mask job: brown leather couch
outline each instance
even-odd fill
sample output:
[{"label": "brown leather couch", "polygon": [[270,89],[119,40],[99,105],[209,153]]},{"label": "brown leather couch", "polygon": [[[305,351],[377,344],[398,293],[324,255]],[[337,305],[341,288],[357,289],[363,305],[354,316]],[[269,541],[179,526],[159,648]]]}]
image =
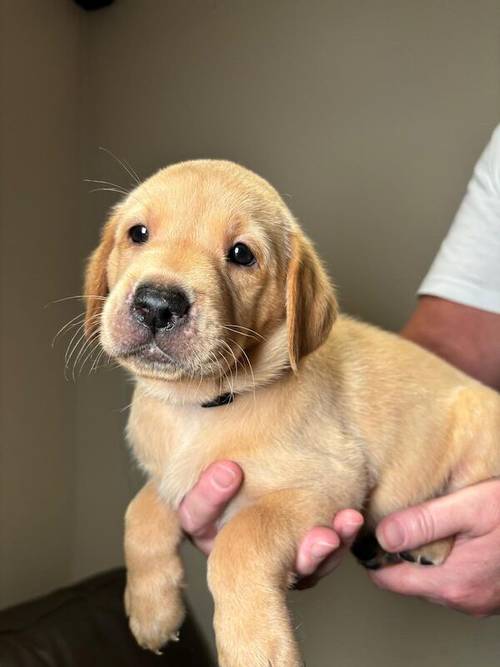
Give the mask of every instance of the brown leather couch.
[{"label": "brown leather couch", "polygon": [[163,655],[158,656],[142,649],[138,646],[130,633],[123,608],[123,593],[125,582],[124,569],[117,569],[91,578],[75,585],[57,591],[42,598],[0,611],[0,667],[215,667],[193,618],[188,617],[181,630],[179,642],[170,644],[165,649]]}]

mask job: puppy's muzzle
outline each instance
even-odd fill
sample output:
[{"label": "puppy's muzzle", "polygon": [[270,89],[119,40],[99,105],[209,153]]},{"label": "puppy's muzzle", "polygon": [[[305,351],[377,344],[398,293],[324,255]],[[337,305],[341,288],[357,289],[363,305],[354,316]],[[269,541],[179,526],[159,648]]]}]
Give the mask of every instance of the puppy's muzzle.
[{"label": "puppy's muzzle", "polygon": [[191,305],[187,296],[184,291],[177,287],[165,287],[146,284],[138,287],[135,292],[131,309],[135,319],[154,333],[172,330],[185,320]]}]

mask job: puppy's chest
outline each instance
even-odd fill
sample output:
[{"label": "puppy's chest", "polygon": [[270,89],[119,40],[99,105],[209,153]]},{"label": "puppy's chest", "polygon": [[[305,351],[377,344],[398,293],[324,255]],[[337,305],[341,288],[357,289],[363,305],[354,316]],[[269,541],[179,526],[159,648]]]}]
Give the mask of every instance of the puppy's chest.
[{"label": "puppy's chest", "polygon": [[158,405],[154,415],[149,411],[138,419],[139,410],[132,411],[129,422],[129,438],[136,458],[149,475],[157,480],[162,495],[170,505],[177,507],[185,495],[194,485],[205,468],[214,461],[224,458],[241,461],[254,449],[248,438],[244,438],[238,431],[237,421],[217,418],[215,414],[200,413],[199,409],[183,409],[177,410]]},{"label": "puppy's chest", "polygon": [[[202,471],[217,460],[231,460],[243,467],[244,483],[230,509],[230,514],[268,493],[284,488],[317,486],[320,475],[329,476],[338,464],[329,443],[331,438],[311,429],[306,420],[301,419],[299,429],[290,416],[294,411],[273,409],[273,402],[263,400],[255,404],[252,396],[240,398],[231,405],[206,409],[195,406],[171,406],[150,399],[134,401],[129,422],[129,437],[136,457],[142,466],[157,483],[163,498],[175,508],[197,481]],[[318,455],[321,462],[318,470]],[[325,448],[321,444],[325,439]]]},{"label": "puppy's chest", "polygon": [[209,436],[199,421],[194,419],[190,421],[186,420],[185,424],[170,435],[171,441],[167,446],[165,460],[159,473],[160,491],[162,495],[172,506],[177,507],[185,495],[194,485],[203,469],[211,462],[217,448],[214,443],[209,441]]}]

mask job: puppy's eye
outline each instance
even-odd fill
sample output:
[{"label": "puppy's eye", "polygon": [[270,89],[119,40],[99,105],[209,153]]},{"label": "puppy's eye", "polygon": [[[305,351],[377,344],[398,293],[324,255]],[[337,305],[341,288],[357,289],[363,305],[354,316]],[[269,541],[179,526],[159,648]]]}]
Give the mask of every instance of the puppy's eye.
[{"label": "puppy's eye", "polygon": [[248,246],[243,243],[236,243],[229,251],[227,258],[230,262],[241,265],[246,266],[253,265],[256,261],[255,257]]},{"label": "puppy's eye", "polygon": [[134,225],[128,230],[128,234],[133,243],[140,244],[145,243],[148,239],[149,235],[148,230],[144,225]]}]

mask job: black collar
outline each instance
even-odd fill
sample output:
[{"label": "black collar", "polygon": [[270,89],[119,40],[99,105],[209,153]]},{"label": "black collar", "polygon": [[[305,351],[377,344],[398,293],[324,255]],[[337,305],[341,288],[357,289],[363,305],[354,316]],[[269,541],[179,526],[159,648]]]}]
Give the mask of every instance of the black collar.
[{"label": "black collar", "polygon": [[201,404],[201,407],[206,408],[219,407],[217,406],[227,405],[233,402],[235,397],[233,393],[229,392],[218,396],[212,400]]}]

